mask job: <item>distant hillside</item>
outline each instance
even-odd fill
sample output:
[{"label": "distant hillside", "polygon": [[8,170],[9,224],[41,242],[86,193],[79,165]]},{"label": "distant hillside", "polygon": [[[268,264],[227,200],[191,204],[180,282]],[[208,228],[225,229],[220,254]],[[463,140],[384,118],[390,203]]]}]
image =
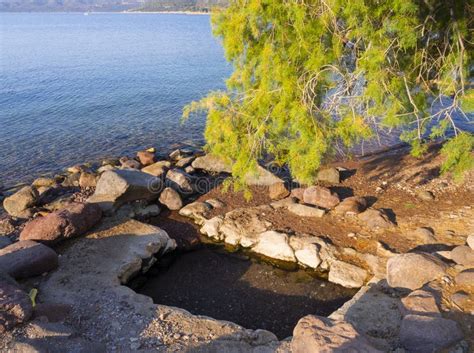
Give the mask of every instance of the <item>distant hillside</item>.
[{"label": "distant hillside", "polygon": [[77,11],[81,12],[92,11],[207,11],[213,7],[218,6],[225,6],[229,0],[0,0],[0,12],[15,12],[24,11],[28,12],[69,11]]},{"label": "distant hillside", "polygon": [[148,11],[208,11],[215,7],[224,7],[228,4],[228,0],[147,0],[143,6],[139,8],[139,10]]}]

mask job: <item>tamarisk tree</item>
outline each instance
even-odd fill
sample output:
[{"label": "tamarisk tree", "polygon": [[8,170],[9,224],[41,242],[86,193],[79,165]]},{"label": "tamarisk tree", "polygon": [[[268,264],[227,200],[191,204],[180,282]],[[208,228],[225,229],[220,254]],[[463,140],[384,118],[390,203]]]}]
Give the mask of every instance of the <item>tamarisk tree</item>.
[{"label": "tamarisk tree", "polygon": [[442,170],[452,170],[458,175],[474,165],[472,154],[474,139],[473,134],[461,130],[455,121],[472,119],[474,107],[473,72],[473,32],[474,10],[470,1],[451,0],[231,0],[229,7],[212,14],[213,32],[222,39],[226,57],[234,65],[234,72],[227,82],[227,91],[213,92],[200,101],[191,103],[184,109],[183,116],[204,111],[208,114],[205,135],[210,152],[232,161],[237,185],[243,186],[244,176],[255,168],[258,160],[270,154],[278,163],[288,166],[294,177],[303,182],[310,183],[321,163],[341,149],[347,149],[362,141],[376,137],[378,130],[397,128],[402,131],[400,138],[410,143],[415,156],[423,156],[427,140],[449,137],[442,150],[446,158]]}]

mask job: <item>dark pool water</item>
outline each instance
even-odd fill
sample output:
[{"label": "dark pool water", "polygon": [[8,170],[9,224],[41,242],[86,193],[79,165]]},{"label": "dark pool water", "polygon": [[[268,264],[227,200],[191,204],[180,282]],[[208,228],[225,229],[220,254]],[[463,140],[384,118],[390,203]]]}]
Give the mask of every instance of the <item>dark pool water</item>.
[{"label": "dark pool water", "polygon": [[310,314],[327,316],[341,306],[355,294],[356,290],[348,289],[321,279],[306,271],[286,271],[238,253],[229,253],[219,247],[206,245],[200,249],[177,256],[168,268],[154,268],[148,280],[138,291],[142,294],[152,297],[155,303],[183,308],[192,313],[234,322],[251,329],[265,329],[274,333],[281,339],[291,336],[293,328],[301,317]]}]

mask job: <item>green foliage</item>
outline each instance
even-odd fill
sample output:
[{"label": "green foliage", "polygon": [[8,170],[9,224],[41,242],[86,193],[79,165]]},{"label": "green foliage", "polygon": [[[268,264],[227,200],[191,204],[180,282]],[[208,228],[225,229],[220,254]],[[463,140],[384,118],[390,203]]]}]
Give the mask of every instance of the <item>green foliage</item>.
[{"label": "green foliage", "polygon": [[[227,59],[234,64],[234,72],[228,81],[226,92],[214,92],[199,102],[194,102],[185,109],[184,116],[201,111],[207,112],[206,140],[210,151],[234,162],[233,173],[241,187],[244,176],[256,166],[256,161],[269,155],[279,163],[288,165],[294,177],[303,182],[311,183],[320,164],[335,153],[373,136],[376,129],[397,127],[403,129],[402,139],[412,144],[414,155],[421,156],[426,149],[422,139],[432,122],[431,137],[442,137],[449,128],[458,136],[454,141],[465,138],[452,119],[452,115],[460,110],[472,111],[472,89],[467,88],[470,79],[469,64],[472,60],[472,32],[473,10],[468,1],[414,0],[375,1],[369,0],[231,0],[228,8],[214,13],[212,20],[215,34],[222,39]],[[451,156],[455,147],[448,150],[445,168],[457,171],[465,159]],[[433,113],[430,105],[445,96],[451,97],[449,106]]]},{"label": "green foliage", "polygon": [[447,142],[443,147],[441,153],[445,156],[446,160],[442,167],[442,172],[452,171],[456,179],[462,179],[464,171],[474,168],[474,158],[473,154],[474,146],[474,135],[464,132],[459,134],[454,138]]}]

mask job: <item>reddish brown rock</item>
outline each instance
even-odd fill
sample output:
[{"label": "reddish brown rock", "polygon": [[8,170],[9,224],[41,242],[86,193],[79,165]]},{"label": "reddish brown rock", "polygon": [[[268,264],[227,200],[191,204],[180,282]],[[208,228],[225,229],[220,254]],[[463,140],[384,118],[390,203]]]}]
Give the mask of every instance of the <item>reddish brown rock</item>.
[{"label": "reddish brown rock", "polygon": [[147,166],[152,164],[155,163],[155,154],[151,152],[147,151],[140,151],[137,153],[137,157],[142,165]]},{"label": "reddish brown rock", "polygon": [[81,203],[72,203],[63,209],[54,212],[44,217],[37,218],[27,223],[20,235],[20,240],[35,240],[45,242],[56,242],[64,239],[78,236],[84,233],[98,223],[102,216],[101,208],[97,204]]},{"label": "reddish brown rock", "polygon": [[19,241],[0,250],[0,270],[17,279],[31,277],[43,274],[57,268],[58,264],[58,257],[55,251],[45,245],[28,240]]},{"label": "reddish brown rock", "polygon": [[339,204],[340,200],[337,194],[331,191],[327,188],[319,186],[311,186],[304,191],[303,197],[303,201],[308,204],[315,205],[324,208],[329,209],[333,208]]},{"label": "reddish brown rock", "polygon": [[295,188],[291,190],[291,194],[290,195],[300,201],[303,201],[304,194],[305,190],[305,188]]},{"label": "reddish brown rock", "polygon": [[367,207],[367,202],[365,198],[361,197],[353,196],[345,199],[338,205],[335,208],[336,213],[341,214],[347,214],[351,215],[358,214],[364,211]]},{"label": "reddish brown rock", "polygon": [[31,317],[33,308],[29,296],[17,286],[2,280],[0,280],[0,333],[4,333],[6,331],[11,329],[17,325],[24,323]]},{"label": "reddish brown rock", "polygon": [[276,183],[269,186],[269,195],[272,200],[277,200],[282,199],[290,195],[290,193],[286,187],[284,183]]},{"label": "reddish brown rock", "polygon": [[322,317],[313,315],[309,315],[301,318],[294,330],[291,345],[292,353],[314,353],[323,352],[327,353],[346,352],[353,352],[376,353],[381,352],[373,347],[365,337],[357,332],[353,326],[349,323],[344,321],[337,321]]}]

